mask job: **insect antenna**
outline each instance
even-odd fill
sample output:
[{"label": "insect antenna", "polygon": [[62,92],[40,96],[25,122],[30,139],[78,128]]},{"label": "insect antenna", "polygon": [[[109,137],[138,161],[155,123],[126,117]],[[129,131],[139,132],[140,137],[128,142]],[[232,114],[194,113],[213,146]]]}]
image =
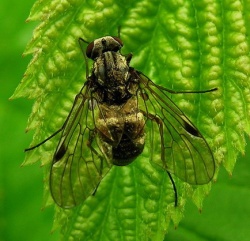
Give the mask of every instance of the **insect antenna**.
[{"label": "insect antenna", "polygon": [[25,149],[24,151],[26,152],[34,149],[40,146],[52,138],[59,133],[62,129],[61,127],[60,129],[55,132],[50,136],[41,142],[36,145]]},{"label": "insect antenna", "polygon": [[120,24],[118,27],[118,38],[120,38],[121,28]]},{"label": "insect antenna", "polygon": [[83,43],[85,43],[89,44],[89,42],[88,42],[82,38],[80,37],[78,40],[80,47],[84,57],[86,68],[86,79],[87,79],[89,75],[89,71],[88,62],[85,50],[83,46]]},{"label": "insect antenna", "polygon": [[167,173],[169,177],[173,187],[174,191],[175,202],[175,206],[176,208],[178,204],[178,200],[177,189],[175,183],[170,173],[170,172],[167,171]]}]

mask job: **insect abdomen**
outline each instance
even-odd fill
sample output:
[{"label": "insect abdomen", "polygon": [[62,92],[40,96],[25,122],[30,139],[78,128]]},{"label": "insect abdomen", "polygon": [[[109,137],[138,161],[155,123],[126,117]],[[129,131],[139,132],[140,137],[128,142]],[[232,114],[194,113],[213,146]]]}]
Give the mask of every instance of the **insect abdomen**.
[{"label": "insect abdomen", "polygon": [[141,154],[144,148],[145,142],[145,136],[144,129],[145,121],[142,113],[139,112],[139,113],[127,115],[125,119],[124,132],[118,145],[113,147],[112,149],[113,155],[113,164],[115,165],[122,166],[130,164],[135,158]]},{"label": "insect abdomen", "polygon": [[[115,165],[122,166],[127,165],[133,161],[137,156],[141,154],[144,148],[145,142],[145,135],[144,130],[145,122],[143,114],[136,108],[136,104],[134,99],[130,99],[121,109],[116,106],[112,108],[110,106],[107,110],[105,106],[102,106],[102,118],[99,118],[97,124],[98,134],[101,140],[102,149],[105,154],[111,161]],[[130,106],[133,105],[133,108]]]},{"label": "insect abdomen", "polygon": [[131,140],[126,136],[124,135],[121,140],[118,146],[112,148],[113,155],[113,159],[112,161],[114,165],[121,166],[127,165],[131,163],[135,158],[141,154],[144,148],[145,140],[144,135],[137,138],[133,140]]}]

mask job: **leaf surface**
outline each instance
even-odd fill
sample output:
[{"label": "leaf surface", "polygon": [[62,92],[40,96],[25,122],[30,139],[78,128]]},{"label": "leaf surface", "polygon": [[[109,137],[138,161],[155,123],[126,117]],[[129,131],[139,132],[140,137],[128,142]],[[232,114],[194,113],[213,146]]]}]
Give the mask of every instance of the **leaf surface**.
[{"label": "leaf surface", "polygon": [[[26,71],[24,78],[14,93],[13,98],[22,97],[36,99],[28,123],[27,130],[35,129],[33,145],[43,140],[61,127],[71,108],[75,96],[80,90],[86,79],[84,59],[77,39],[81,37],[89,42],[99,37],[107,35],[117,35],[118,28],[121,27],[121,38],[125,44],[122,53],[133,53],[132,66],[147,75],[156,83],[173,90],[202,90],[217,87],[217,91],[211,94],[181,94],[169,96],[196,125],[209,144],[214,154],[218,166],[222,163],[228,172],[232,173],[238,152],[244,153],[245,145],[244,133],[250,134],[249,123],[249,73],[250,69],[249,52],[249,15],[250,3],[246,1],[221,1],[217,0],[203,1],[145,1],[82,1],[78,0],[64,1],[55,0],[51,1],[44,0],[35,2],[28,20],[41,22],[34,31],[33,37],[24,54],[33,54],[33,58]],[[171,183],[165,171],[149,162],[149,149],[147,145],[142,155],[131,165],[124,167],[114,167],[102,181],[95,195],[88,198],[82,205],[70,210],[56,209],[55,227],[60,225],[64,240],[162,240],[167,230],[171,218],[176,226],[182,217],[186,199],[191,197],[196,205],[201,208],[204,197],[209,193],[211,184],[192,187],[175,178],[179,203],[176,209],[173,204],[174,195]],[[48,176],[50,164],[58,141],[57,136],[32,152],[27,153],[25,164],[41,161],[45,167],[45,205],[52,203],[48,189]]]}]

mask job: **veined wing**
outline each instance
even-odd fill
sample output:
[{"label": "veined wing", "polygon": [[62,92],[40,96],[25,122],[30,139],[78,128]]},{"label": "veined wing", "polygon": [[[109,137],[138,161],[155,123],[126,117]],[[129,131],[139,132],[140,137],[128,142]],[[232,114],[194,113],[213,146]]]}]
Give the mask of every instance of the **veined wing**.
[{"label": "veined wing", "polygon": [[166,89],[155,84],[147,77],[141,73],[134,70],[134,75],[138,75],[135,78],[139,79],[141,96],[140,100],[140,107],[146,118],[147,138],[149,142],[151,156],[150,159],[171,173],[172,173],[184,181],[191,184],[205,184],[211,181],[214,175],[215,169],[215,164],[213,155],[207,142],[199,131],[177,106],[166,94],[167,89]]},{"label": "veined wing", "polygon": [[97,102],[89,95],[91,94],[88,89],[88,84],[85,85],[76,97],[72,108],[62,128],[60,140],[53,158],[50,174],[50,188],[53,199],[60,206],[66,208],[74,207],[82,202],[92,194],[94,193],[102,179],[111,167],[104,155],[96,134],[96,121],[98,108],[96,108]]}]

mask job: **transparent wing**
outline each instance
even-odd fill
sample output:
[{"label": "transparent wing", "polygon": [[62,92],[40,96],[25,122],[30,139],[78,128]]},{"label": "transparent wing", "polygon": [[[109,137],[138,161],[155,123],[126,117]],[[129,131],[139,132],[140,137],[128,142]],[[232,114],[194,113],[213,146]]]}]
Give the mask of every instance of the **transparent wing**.
[{"label": "transparent wing", "polygon": [[95,125],[97,114],[96,102],[89,96],[88,86],[85,86],[76,97],[72,108],[62,128],[60,140],[53,158],[50,174],[50,188],[53,199],[60,206],[66,208],[74,207],[75,206],[82,202],[92,194],[94,193],[102,179],[111,167],[104,155],[96,134],[96,129]]},{"label": "transparent wing", "polygon": [[149,142],[151,156],[150,159],[171,173],[172,173],[184,181],[191,184],[206,184],[213,178],[215,170],[215,164],[213,155],[208,144],[200,132],[176,105],[166,94],[168,90],[155,84],[148,78],[140,72],[134,70],[134,75],[138,75],[135,78],[139,79],[141,96],[139,101],[140,105],[139,107],[146,117],[147,139]]}]

